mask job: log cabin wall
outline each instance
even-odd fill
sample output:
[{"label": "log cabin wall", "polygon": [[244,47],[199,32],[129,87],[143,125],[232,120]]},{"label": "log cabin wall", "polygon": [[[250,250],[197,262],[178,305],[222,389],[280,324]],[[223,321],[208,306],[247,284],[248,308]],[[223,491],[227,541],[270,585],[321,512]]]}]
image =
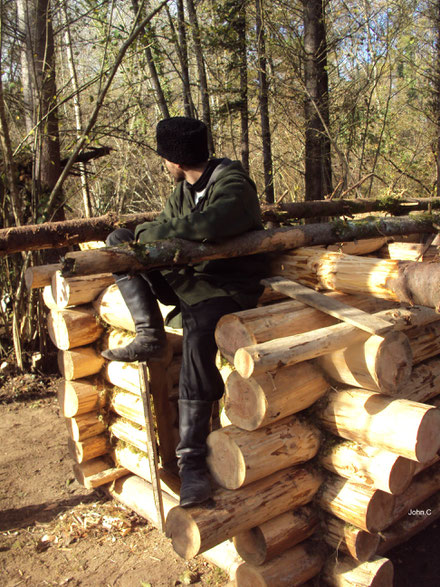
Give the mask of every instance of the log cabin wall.
[{"label": "log cabin wall", "polygon": [[[309,247],[274,256],[270,273],[289,285],[289,280],[326,291],[327,312],[309,303],[323,304],[321,297],[308,303],[280,294],[280,280],[270,280],[258,308],[224,316],[217,328],[216,337],[221,354],[225,384],[223,426],[209,435],[209,467],[215,483],[214,507],[178,508],[179,481],[172,466],[178,438],[177,388],[181,356],[181,332],[168,330],[168,350],[160,361],[149,362],[149,378],[153,400],[168,534],[177,553],[188,559],[200,553],[228,572],[236,585],[301,585],[317,575],[328,585],[392,585],[393,567],[384,554],[440,517],[440,412],[435,402],[440,393],[440,317],[432,308],[399,305],[388,284],[400,259],[435,260],[438,251],[411,243],[385,243],[383,239],[347,244],[337,250]],[[126,345],[135,329],[130,315],[110,274],[65,279],[56,265],[33,269],[32,286],[41,287],[48,311],[48,331],[58,351],[58,364],[63,379],[59,388],[60,411],[66,420],[69,451],[77,480],[88,488],[105,486],[111,495],[157,525],[146,444],[145,425],[136,364],[108,362],[99,355],[102,348]]]}]

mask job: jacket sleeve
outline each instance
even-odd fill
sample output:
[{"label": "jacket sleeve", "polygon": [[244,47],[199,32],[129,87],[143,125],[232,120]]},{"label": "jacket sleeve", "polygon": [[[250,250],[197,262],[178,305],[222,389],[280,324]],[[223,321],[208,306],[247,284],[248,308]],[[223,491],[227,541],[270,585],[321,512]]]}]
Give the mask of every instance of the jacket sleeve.
[{"label": "jacket sleeve", "polygon": [[240,174],[235,174],[220,180],[212,187],[213,191],[210,197],[211,203],[202,211],[197,210],[184,216],[175,218],[168,217],[166,208],[161,220],[138,226],[135,233],[138,241],[142,243],[146,243],[169,238],[181,238],[194,241],[215,241],[230,237],[236,236],[256,227],[259,216],[259,207],[257,195],[250,181]]}]

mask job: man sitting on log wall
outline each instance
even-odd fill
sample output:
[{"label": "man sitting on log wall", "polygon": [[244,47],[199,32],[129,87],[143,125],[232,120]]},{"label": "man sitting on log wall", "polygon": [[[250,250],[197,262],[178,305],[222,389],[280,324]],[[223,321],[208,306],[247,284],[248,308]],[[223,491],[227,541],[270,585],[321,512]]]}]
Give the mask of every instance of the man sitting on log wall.
[{"label": "man sitting on log wall", "polygon": [[[263,288],[259,283],[265,272],[264,256],[259,255],[216,260],[159,271],[155,270],[136,275],[116,274],[115,279],[134,320],[136,331],[136,339],[126,347],[103,351],[105,359],[120,361],[144,361],[161,355],[166,342],[163,320],[156,300],[181,308],[183,332],[183,353],[179,387],[179,425],[180,441],[176,450],[181,481],[180,505],[184,507],[204,502],[210,498],[212,491],[206,465],[206,438],[210,431],[212,405],[222,397],[224,390],[223,381],[215,364],[216,348],[214,333],[217,322],[223,315],[255,306]],[[106,243],[112,246],[135,239],[139,243],[147,244],[158,240],[176,237],[198,242],[216,242],[253,230],[262,229],[261,213],[255,185],[244,170],[240,162],[227,159],[209,159],[206,125],[200,121],[184,117],[175,117],[160,121],[156,128],[157,151],[177,185],[157,220],[137,226],[134,234],[126,229],[118,229],[109,235]]]}]

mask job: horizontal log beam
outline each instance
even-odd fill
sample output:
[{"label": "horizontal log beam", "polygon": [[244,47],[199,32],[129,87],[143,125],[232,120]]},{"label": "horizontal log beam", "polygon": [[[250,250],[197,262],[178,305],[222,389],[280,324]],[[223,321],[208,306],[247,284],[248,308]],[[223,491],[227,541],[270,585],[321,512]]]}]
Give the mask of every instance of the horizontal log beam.
[{"label": "horizontal log beam", "polygon": [[[159,213],[154,211],[141,214],[119,215],[112,212],[95,218],[77,219],[7,228],[0,230],[0,256],[26,250],[37,250],[51,248],[57,248],[89,241],[102,240],[115,228],[123,226],[132,229],[138,224],[155,219]],[[378,211],[387,211],[397,216],[404,215],[414,211],[440,209],[440,199],[429,199],[415,200],[349,200],[282,203],[275,206],[264,207],[262,211],[262,220],[267,221],[278,221],[290,218],[307,218],[325,216],[349,216],[360,213]],[[382,234],[380,230],[376,230],[373,235],[367,234],[361,237],[366,238],[372,236],[392,236],[388,233]],[[337,240],[354,240],[347,235]],[[417,229],[411,232],[418,232],[422,231]]]}]

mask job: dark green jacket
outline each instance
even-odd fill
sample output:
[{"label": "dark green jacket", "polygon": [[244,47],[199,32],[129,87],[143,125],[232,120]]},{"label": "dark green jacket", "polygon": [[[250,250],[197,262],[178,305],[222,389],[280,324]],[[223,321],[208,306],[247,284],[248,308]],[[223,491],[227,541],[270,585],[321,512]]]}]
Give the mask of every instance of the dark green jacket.
[{"label": "dark green jacket", "polygon": [[[262,229],[261,213],[254,182],[248,176],[239,162],[223,159],[213,172],[204,197],[195,206],[189,184],[185,181],[179,183],[167,202],[164,210],[155,221],[138,225],[135,231],[136,240],[144,244],[176,237],[198,242],[219,242],[252,230]],[[176,267],[162,272],[179,297],[190,306],[207,299],[226,295],[231,296],[244,308],[254,306],[263,289],[259,282],[267,273],[264,255],[253,255],[244,257],[208,261],[189,266]]]}]

